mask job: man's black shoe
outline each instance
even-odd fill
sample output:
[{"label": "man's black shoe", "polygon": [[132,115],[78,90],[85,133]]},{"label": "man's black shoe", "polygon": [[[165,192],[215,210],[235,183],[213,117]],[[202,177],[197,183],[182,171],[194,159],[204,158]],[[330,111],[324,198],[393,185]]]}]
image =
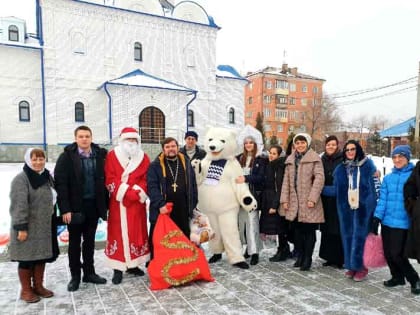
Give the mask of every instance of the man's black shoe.
[{"label": "man's black shoe", "polygon": [[384,286],[389,287],[394,287],[400,285],[405,285],[405,281],[404,279],[392,278],[388,280],[383,282]]},{"label": "man's black shoe", "polygon": [[144,271],[137,267],[133,268],[128,268],[126,271],[127,273],[132,274],[136,276],[143,276],[145,275]]},{"label": "man's black shoe", "polygon": [[85,282],[97,284],[104,284],[108,281],[106,279],[101,277],[98,275],[94,273],[91,274],[85,275],[84,275],[82,280]]},{"label": "man's black shoe", "polygon": [[112,279],[112,283],[115,284],[120,284],[122,281],[123,275],[122,271],[118,270],[114,270],[114,273]]},{"label": "man's black shoe", "polygon": [[257,254],[252,254],[251,257],[250,263],[251,265],[255,265],[258,264],[259,260],[259,255]]},{"label": "man's black shoe", "polygon": [[233,266],[243,269],[249,269],[249,265],[244,261],[240,262],[233,264]]},{"label": "man's black shoe", "polygon": [[412,284],[411,289],[411,293],[417,295],[419,295],[420,293],[420,281],[419,279],[416,283]]},{"label": "man's black shoe", "polygon": [[79,289],[80,281],[80,277],[72,277],[70,281],[67,286],[67,290],[70,292],[77,291]]},{"label": "man's black shoe", "polygon": [[208,261],[208,263],[214,263],[222,259],[222,254],[214,254]]}]

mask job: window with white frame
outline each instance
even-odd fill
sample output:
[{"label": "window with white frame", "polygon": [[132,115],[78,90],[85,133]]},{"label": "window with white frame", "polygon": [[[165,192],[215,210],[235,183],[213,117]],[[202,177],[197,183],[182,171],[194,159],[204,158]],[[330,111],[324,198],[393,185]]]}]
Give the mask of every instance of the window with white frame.
[{"label": "window with white frame", "polygon": [[284,128],[284,125],[282,124],[278,124],[277,127],[277,132],[283,132]]},{"label": "window with white frame", "polygon": [[234,108],[230,108],[228,114],[228,119],[230,124],[235,124],[235,112]]},{"label": "window with white frame", "polygon": [[266,104],[270,104],[271,102],[271,96],[269,95],[264,95],[264,103]]},{"label": "window with white frame", "polygon": [[296,103],[296,99],[293,97],[289,97],[289,104],[291,105],[295,105]]},{"label": "window with white frame", "polygon": [[288,87],[288,82],[285,80],[276,80],[276,88],[287,89]]},{"label": "window with white frame", "polygon": [[253,99],[254,98],[250,97],[248,99],[248,104],[252,104],[253,103]]},{"label": "window with white frame", "polygon": [[315,86],[313,88],[313,94],[318,94],[318,88],[319,87]]},{"label": "window with white frame", "polygon": [[265,131],[271,131],[271,125],[269,124],[264,124],[264,128],[263,126],[264,130]]},{"label": "window with white frame", "polygon": [[143,61],[142,55],[143,57],[142,44],[139,42],[135,42],[134,45],[134,60],[137,61]]},{"label": "window with white frame", "polygon": [[10,25],[8,29],[8,35],[9,41],[19,41],[19,31],[17,26],[15,25]]},{"label": "window with white frame", "polygon": [[275,114],[276,118],[282,119],[287,118],[288,112],[289,111],[285,110],[276,109],[276,110]]},{"label": "window with white frame", "polygon": [[265,108],[263,114],[265,118],[269,118],[271,115],[271,110],[269,108]]},{"label": "window with white frame", "polygon": [[298,120],[298,112],[296,111],[290,111],[289,114],[289,119],[294,121]]},{"label": "window with white frame", "polygon": [[303,106],[307,106],[307,99],[306,98],[302,98],[301,101],[301,105]]},{"label": "window with white frame", "polygon": [[72,46],[72,52],[75,54],[81,55],[85,55],[86,53],[86,41],[85,36],[79,31],[77,31],[72,34],[71,42]]},{"label": "window with white frame", "polygon": [[287,104],[287,96],[285,95],[277,94],[275,95],[276,99],[276,104]]},{"label": "window with white frame", "polygon": [[302,92],[306,93],[308,91],[307,86],[308,85],[302,85]]},{"label": "window with white frame", "polygon": [[248,85],[248,89],[251,90],[253,89],[253,84],[251,81]]},{"label": "window with white frame", "polygon": [[268,80],[266,80],[265,83],[265,88],[268,89],[272,89],[272,82]]},{"label": "window with white frame", "polygon": [[188,127],[194,127],[194,114],[193,110],[189,109],[188,111],[187,118],[187,123]]},{"label": "window with white frame", "polygon": [[306,132],[306,126],[305,125],[301,125],[300,128],[301,132]]},{"label": "window with white frame", "polygon": [[75,105],[75,122],[84,122],[85,120],[85,111],[84,104],[81,102],[76,102]]},{"label": "window with white frame", "polygon": [[248,111],[247,113],[246,111],[246,117],[248,118],[252,118],[253,112],[252,111]]},{"label": "window with white frame", "polygon": [[29,122],[30,120],[30,106],[28,102],[26,101],[20,101],[18,106],[19,114],[19,121],[25,122]]},{"label": "window with white frame", "polygon": [[289,89],[291,92],[295,92],[296,90],[296,84],[294,83],[289,83]]}]

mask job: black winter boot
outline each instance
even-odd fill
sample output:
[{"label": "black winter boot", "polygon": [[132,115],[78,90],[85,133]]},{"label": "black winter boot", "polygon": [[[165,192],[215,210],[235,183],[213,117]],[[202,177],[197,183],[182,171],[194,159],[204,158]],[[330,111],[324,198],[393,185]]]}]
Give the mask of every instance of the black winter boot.
[{"label": "black winter boot", "polygon": [[295,231],[294,243],[295,247],[294,249],[298,252],[298,255],[296,261],[293,266],[297,268],[302,266],[303,261],[304,257],[304,235],[303,235],[296,230]]},{"label": "black winter boot", "polygon": [[315,232],[311,233],[309,233],[304,236],[303,260],[301,265],[300,270],[305,271],[306,271],[310,270],[312,262],[312,257],[316,239]]}]

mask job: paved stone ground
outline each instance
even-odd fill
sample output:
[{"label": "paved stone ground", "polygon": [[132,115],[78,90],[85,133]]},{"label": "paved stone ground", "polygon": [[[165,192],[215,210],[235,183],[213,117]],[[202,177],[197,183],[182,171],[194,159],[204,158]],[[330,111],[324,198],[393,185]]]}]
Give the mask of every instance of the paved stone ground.
[{"label": "paved stone ground", "polygon": [[[19,299],[20,288],[16,272],[16,263],[6,262],[0,264],[0,314],[168,314],[344,314],[420,314],[420,296],[411,295],[409,285],[388,289],[382,285],[383,280],[389,279],[388,268],[371,271],[367,280],[359,283],[343,278],[344,270],[339,270],[329,267],[323,267],[320,259],[316,259],[310,272],[302,272],[292,267],[293,259],[280,263],[269,263],[268,258],[274,253],[274,249],[264,249],[261,255],[260,263],[246,271],[231,267],[224,258],[221,262],[211,266],[212,273],[216,281],[212,283],[201,282],[161,291],[150,291],[148,277],[133,277],[126,274],[120,286],[111,284],[112,271],[105,266],[103,253],[100,249],[95,254],[97,273],[106,277],[109,282],[105,285],[81,284],[80,289],[73,293],[67,292],[66,287],[69,277],[66,255],[60,256],[56,263],[47,265],[46,276],[46,287],[53,290],[56,294],[53,298],[41,300],[38,304],[27,304]],[[414,266],[420,271],[419,265]]]}]

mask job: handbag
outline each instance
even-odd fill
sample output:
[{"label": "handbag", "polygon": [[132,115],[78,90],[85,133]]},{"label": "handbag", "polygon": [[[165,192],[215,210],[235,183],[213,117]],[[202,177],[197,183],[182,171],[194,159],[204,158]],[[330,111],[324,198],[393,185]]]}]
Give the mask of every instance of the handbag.
[{"label": "handbag", "polygon": [[363,260],[365,268],[380,268],[386,266],[387,264],[384,254],[383,247],[382,238],[380,235],[376,235],[372,233],[369,233],[366,239],[364,247]]},{"label": "handbag", "polygon": [[353,188],[353,183],[352,176],[348,176],[349,183],[348,194],[348,202],[350,206],[351,209],[356,210],[359,208],[359,193],[360,173],[360,168],[358,167],[357,171],[356,188]]}]

